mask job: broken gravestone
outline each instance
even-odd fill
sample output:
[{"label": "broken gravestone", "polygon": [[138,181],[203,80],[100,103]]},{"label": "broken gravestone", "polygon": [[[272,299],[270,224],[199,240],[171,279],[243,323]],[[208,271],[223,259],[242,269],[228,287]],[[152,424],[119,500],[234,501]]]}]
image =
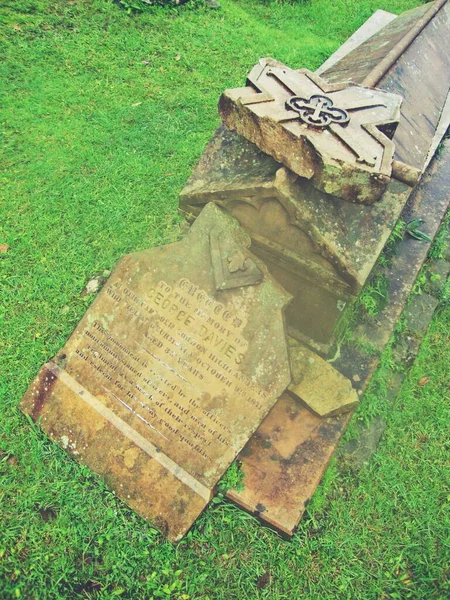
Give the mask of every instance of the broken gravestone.
[{"label": "broken gravestone", "polygon": [[205,208],[183,241],[129,255],[122,259],[100,293],[60,353],[42,369],[22,400],[21,408],[40,424],[43,430],[79,460],[104,477],[106,481],[125,502],[174,541],[182,537],[212,497],[216,483],[256,429],[290,381],[283,312],[290,297],[270,276],[265,266],[248,251],[250,239],[236,221],[211,203]]},{"label": "broken gravestone", "polygon": [[219,102],[219,112],[226,125],[257,145],[260,149],[285,165],[296,174],[310,180],[316,188],[328,194],[354,202],[370,204],[381,198],[390,180],[395,147],[390,138],[394,135],[400,116],[401,96],[377,89],[364,87],[349,83],[330,84],[319,76],[305,69],[294,70],[271,58],[264,58],[253,68],[248,76],[247,87],[227,90],[222,95]]}]

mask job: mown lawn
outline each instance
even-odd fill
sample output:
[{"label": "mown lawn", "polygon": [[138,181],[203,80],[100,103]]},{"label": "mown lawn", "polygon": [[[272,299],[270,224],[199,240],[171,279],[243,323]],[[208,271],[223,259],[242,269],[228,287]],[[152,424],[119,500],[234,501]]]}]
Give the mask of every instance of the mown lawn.
[{"label": "mown lawn", "polygon": [[[445,303],[434,319],[417,361],[400,394],[378,451],[367,465],[353,474],[333,462],[293,540],[288,543],[225,500],[211,505],[179,547],[174,547],[120,502],[93,474],[73,461],[17,411],[17,404],[41,365],[62,346],[92,298],[80,294],[91,276],[110,269],[122,254],[172,240],[178,235],[177,196],[218,122],[216,103],[222,89],[242,84],[250,67],[262,56],[273,56],[293,66],[315,68],[377,8],[398,12],[418,4],[418,0],[315,0],[290,4],[252,0],[221,0],[222,9],[153,9],[130,15],[109,0],[3,0],[0,15],[1,132],[0,242],[10,245],[0,258],[0,598],[56,599],[61,598],[90,598],[239,600],[250,599],[445,599],[450,597],[450,471],[449,467],[450,305]],[[426,385],[417,385],[422,376],[430,377]]]}]

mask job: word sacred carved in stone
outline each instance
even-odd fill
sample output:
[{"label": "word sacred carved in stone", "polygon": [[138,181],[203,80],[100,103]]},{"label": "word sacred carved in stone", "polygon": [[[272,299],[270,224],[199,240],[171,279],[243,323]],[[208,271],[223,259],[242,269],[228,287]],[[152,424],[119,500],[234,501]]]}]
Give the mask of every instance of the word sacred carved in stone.
[{"label": "word sacred carved in stone", "polygon": [[394,144],[391,140],[400,119],[401,97],[378,89],[366,88],[350,83],[329,85],[324,79],[305,69],[296,71],[272,59],[266,58],[253,68],[248,77],[248,87],[226,90],[219,100],[219,111],[225,124],[254,143],[262,150],[284,164],[295,173],[311,180],[314,186],[327,193],[354,202],[373,203],[382,196],[391,177],[394,151]]},{"label": "word sacred carved in stone", "polygon": [[[284,328],[283,311],[290,298],[248,250],[250,240],[235,220],[212,204],[205,208],[187,236],[178,243],[130,255],[123,258],[59,355],[43,367],[21,403],[22,409],[40,423],[43,429],[74,456],[102,475],[124,501],[173,540],[181,539],[213,495],[213,488],[291,380]],[[248,264],[253,279],[231,289],[222,289],[216,282],[212,265],[210,236],[212,232],[222,240],[219,259],[233,271],[233,259],[238,252]]]}]

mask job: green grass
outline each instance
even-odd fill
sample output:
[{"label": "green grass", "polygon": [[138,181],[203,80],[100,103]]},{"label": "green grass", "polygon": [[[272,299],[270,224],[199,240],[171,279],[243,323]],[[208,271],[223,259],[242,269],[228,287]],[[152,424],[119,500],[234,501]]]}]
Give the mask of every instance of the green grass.
[{"label": "green grass", "polygon": [[[289,4],[222,0],[222,10],[153,9],[131,16],[107,0],[7,0],[2,3],[0,41],[1,110],[0,243],[7,243],[10,250],[0,255],[0,599],[90,598],[239,600],[252,599],[444,599],[450,597],[449,395],[450,309],[448,303],[435,318],[419,358],[403,388],[380,447],[368,465],[352,476],[333,462],[292,542],[287,542],[226,501],[211,504],[179,547],[174,547],[126,507],[92,473],[78,465],[17,411],[17,404],[42,363],[56,353],[86,309],[90,297],[80,295],[89,278],[111,268],[124,253],[171,241],[177,236],[177,197],[218,122],[216,103],[222,89],[243,84],[247,72],[260,56],[273,56],[293,66],[315,68],[378,7],[398,12],[419,4],[412,0],[318,0]],[[425,386],[416,385],[424,374],[430,378]],[[360,409],[368,415],[369,394]]]}]

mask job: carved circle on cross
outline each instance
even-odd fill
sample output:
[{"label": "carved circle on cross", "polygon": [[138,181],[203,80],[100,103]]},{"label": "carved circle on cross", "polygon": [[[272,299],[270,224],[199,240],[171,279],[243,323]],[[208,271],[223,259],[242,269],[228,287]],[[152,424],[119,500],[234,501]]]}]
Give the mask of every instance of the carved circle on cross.
[{"label": "carved circle on cross", "polygon": [[321,95],[313,95],[307,100],[298,96],[294,96],[286,101],[286,108],[295,111],[303,122],[312,126],[322,128],[334,123],[342,125],[349,122],[350,117],[345,110],[335,107],[332,100],[329,97]]}]

